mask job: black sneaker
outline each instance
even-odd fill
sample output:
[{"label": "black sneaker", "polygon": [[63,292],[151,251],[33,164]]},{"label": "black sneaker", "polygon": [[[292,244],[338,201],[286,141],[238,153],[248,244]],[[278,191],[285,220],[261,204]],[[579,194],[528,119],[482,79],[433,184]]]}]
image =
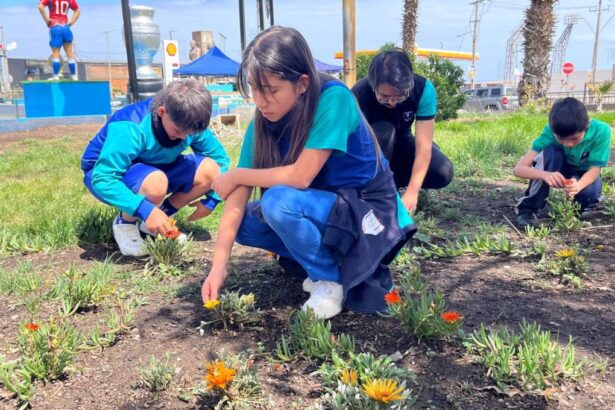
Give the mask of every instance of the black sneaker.
[{"label": "black sneaker", "polygon": [[535,213],[528,212],[524,212],[517,215],[517,225],[522,228],[529,227],[536,227],[537,225],[537,218]]}]

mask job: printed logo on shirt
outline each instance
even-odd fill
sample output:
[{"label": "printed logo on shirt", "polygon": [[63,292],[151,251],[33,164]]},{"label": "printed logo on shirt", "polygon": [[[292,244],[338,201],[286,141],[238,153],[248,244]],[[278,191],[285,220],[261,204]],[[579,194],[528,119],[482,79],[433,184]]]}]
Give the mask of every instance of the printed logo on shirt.
[{"label": "printed logo on shirt", "polygon": [[412,111],[406,111],[408,112],[403,112],[403,120],[406,122],[411,122],[414,117],[414,112]]},{"label": "printed logo on shirt", "polygon": [[580,160],[584,162],[589,160],[588,159],[590,154],[590,152],[583,152],[583,154],[581,156]]},{"label": "printed logo on shirt", "polygon": [[384,226],[382,224],[374,214],[373,210],[370,210],[362,219],[362,230],[364,234],[376,236],[384,230]]}]

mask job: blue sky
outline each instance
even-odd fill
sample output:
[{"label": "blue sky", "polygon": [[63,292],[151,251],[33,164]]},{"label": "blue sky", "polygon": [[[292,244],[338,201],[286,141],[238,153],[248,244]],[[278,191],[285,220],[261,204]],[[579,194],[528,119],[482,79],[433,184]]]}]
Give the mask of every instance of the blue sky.
[{"label": "blue sky", "polygon": [[[173,38],[180,41],[180,54],[187,61],[187,47],[193,30],[213,30],[215,40],[222,49],[220,33],[225,36],[224,51],[237,61],[240,57],[238,13],[238,0],[131,0],[131,5],[142,4],[156,8],[155,21],[159,24],[163,39],[169,38],[171,30]],[[315,57],[328,63],[340,63],[334,59],[334,52],[342,50],[342,0],[274,0],[276,24],[296,27],[301,31],[309,42]],[[122,31],[121,0],[78,0],[83,15],[73,28],[77,53],[82,59],[104,61],[125,59]],[[523,20],[523,13],[530,0],[487,0],[482,11],[478,49],[480,59],[477,64],[477,80],[501,79],[504,66],[507,37]],[[417,41],[420,47],[467,51],[471,50],[470,0],[421,0],[420,5]],[[0,0],[0,23],[3,27],[5,42],[17,41],[18,48],[9,55],[17,57],[47,58],[49,54],[47,29],[36,9],[38,0]],[[356,0],[357,38],[357,49],[377,48],[386,42],[401,43],[401,24],[402,0]],[[575,14],[582,18],[573,29],[565,59],[574,63],[577,70],[588,70],[591,64],[596,16],[589,8],[597,5],[598,0],[561,0],[556,9],[559,21],[555,36],[556,40],[562,31],[564,15]],[[615,0],[603,0],[603,7],[611,7],[603,13],[602,24],[608,23],[601,32],[600,39],[599,68],[608,69],[615,63],[615,18],[609,20],[615,13]],[[257,34],[255,0],[245,0],[247,33],[248,40]],[[107,48],[105,31],[109,31],[109,54]],[[468,63],[459,63],[466,70]]]}]

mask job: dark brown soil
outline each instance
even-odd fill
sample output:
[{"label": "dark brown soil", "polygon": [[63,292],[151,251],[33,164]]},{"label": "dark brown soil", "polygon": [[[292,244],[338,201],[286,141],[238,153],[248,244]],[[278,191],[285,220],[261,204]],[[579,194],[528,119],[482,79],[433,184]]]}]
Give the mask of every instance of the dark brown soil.
[{"label": "dark brown soil", "polygon": [[[465,319],[464,332],[469,333],[481,324],[516,327],[521,320],[535,321],[565,342],[572,336],[579,356],[592,363],[598,355],[611,363],[604,374],[589,368],[580,380],[555,389],[549,397],[527,394],[507,395],[497,392],[484,369],[468,357],[460,340],[419,342],[394,321],[372,315],[364,315],[346,311],[332,320],[333,331],[351,333],[357,340],[357,350],[382,354],[403,353],[399,364],[416,372],[420,385],[413,388],[419,395],[417,408],[472,409],[522,408],[527,409],[607,409],[615,407],[615,374],[612,368],[615,352],[615,241],[611,219],[599,214],[573,240],[591,250],[589,259],[590,275],[578,289],[536,271],[536,261],[510,256],[466,256],[447,259],[421,260],[421,270],[435,288],[443,290],[449,307],[462,313]],[[285,273],[264,252],[239,246],[235,248],[226,289],[255,294],[258,307],[263,313],[262,330],[226,331],[216,326],[207,326],[202,337],[198,330],[201,320],[208,320],[200,299],[200,286],[212,255],[213,239],[198,240],[196,257],[185,277],[167,279],[169,286],[180,287],[180,292],[155,292],[147,295],[149,303],[139,307],[132,330],[112,347],[80,354],[66,380],[36,385],[37,394],[31,402],[33,409],[130,409],[153,408],[166,409],[213,408],[213,402],[190,395],[183,402],[178,396],[180,392],[189,392],[203,380],[205,363],[221,349],[235,353],[247,351],[253,354],[257,375],[263,386],[263,395],[274,409],[304,409],[319,402],[324,392],[317,376],[311,374],[319,365],[305,360],[279,366],[267,359],[282,335],[287,334],[290,316],[307,298],[301,289],[301,278]],[[523,189],[521,185],[508,182],[497,184],[461,182],[459,191],[433,194],[429,199],[430,209],[425,211],[437,219],[446,236],[468,228],[457,216],[474,216],[492,224],[505,225],[512,240],[523,241],[502,216],[514,221],[512,204]],[[76,248],[57,254],[16,255],[0,259],[0,269],[9,269],[24,260],[30,260],[35,269],[53,277],[73,262],[84,269],[106,256],[109,250]],[[161,358],[168,354],[177,370],[171,390],[156,395],[138,387],[138,365],[146,363],[151,355]],[[0,317],[0,354],[14,358],[17,323],[28,315],[17,297],[0,297],[3,313]],[[139,271],[145,262],[128,258],[117,261],[120,271]],[[75,320],[78,327],[97,322],[96,311],[81,314]],[[0,407],[15,408],[18,403],[4,392],[0,396]],[[23,135],[1,136],[0,148]],[[442,208],[458,207],[458,213],[444,217]],[[559,236],[555,241],[568,240]]]}]

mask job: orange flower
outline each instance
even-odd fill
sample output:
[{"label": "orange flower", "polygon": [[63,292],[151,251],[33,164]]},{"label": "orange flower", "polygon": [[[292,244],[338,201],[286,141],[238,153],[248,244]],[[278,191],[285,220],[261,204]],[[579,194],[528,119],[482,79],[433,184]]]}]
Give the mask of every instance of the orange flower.
[{"label": "orange flower", "polygon": [[564,183],[566,186],[571,185],[572,185],[574,181],[571,179],[566,179],[565,178]]},{"label": "orange flower", "polygon": [[385,295],[385,301],[389,304],[396,304],[401,302],[401,299],[399,295],[395,289]]},{"label": "orange flower", "polygon": [[443,321],[449,324],[453,324],[459,321],[462,317],[460,313],[453,311],[449,311],[441,314],[441,317]]},{"label": "orange flower", "polygon": [[222,390],[226,390],[228,386],[234,379],[236,374],[236,370],[228,368],[225,365],[222,361],[216,360],[218,361],[207,363],[207,371],[206,380],[208,389],[218,388]]},{"label": "orange flower", "polygon": [[176,226],[176,222],[173,218],[169,218],[169,222],[171,226],[171,230],[166,232],[164,235],[167,239],[171,239],[173,240],[177,239],[180,235],[180,231],[179,231]]},{"label": "orange flower", "polygon": [[33,332],[39,330],[40,326],[38,324],[32,323],[27,323],[25,326],[26,329]]}]

